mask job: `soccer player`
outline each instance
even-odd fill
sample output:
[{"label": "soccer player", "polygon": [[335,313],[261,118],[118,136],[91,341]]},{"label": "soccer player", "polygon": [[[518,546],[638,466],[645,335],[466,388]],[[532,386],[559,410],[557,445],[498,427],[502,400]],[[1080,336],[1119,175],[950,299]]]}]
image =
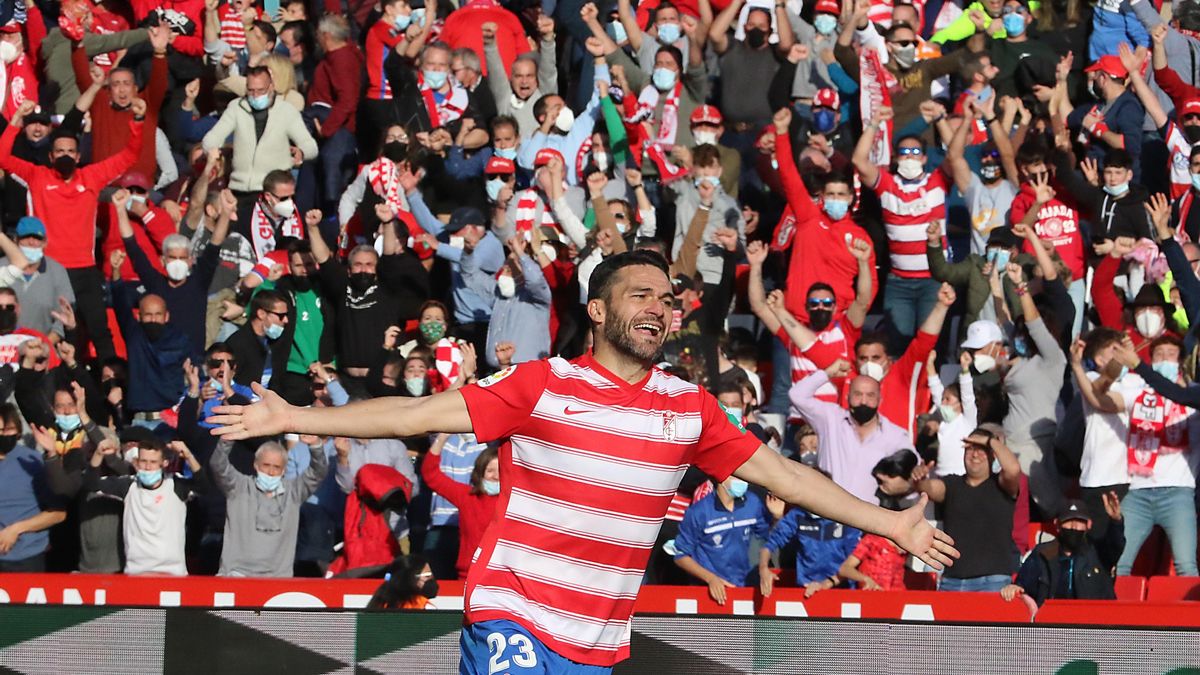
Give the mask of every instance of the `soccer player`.
[{"label": "soccer player", "polygon": [[720,482],[731,475],[763,486],[781,499],[852,527],[888,537],[938,570],[958,556],[951,539],[924,521],[925,498],[906,511],[890,512],[856,499],[816,471],[779,455],[731,423],[710,393],[653,367],[669,327],[674,299],[665,261],[654,252],[637,250],[610,256],[593,271],[586,310],[593,324],[594,351],[573,361],[556,358],[518,364],[464,388],[421,398],[378,398],[332,409],[294,407],[265,389],[255,389],[262,400],[250,406],[222,406],[214,411],[215,435],[241,439],[289,433],[360,437],[406,437],[435,432],[472,433],[482,442],[504,439],[500,452],[502,484],[496,519],[485,534],[467,579],[460,673],[605,673],[628,656],[634,603],[656,535],[685,470],[693,463]]}]

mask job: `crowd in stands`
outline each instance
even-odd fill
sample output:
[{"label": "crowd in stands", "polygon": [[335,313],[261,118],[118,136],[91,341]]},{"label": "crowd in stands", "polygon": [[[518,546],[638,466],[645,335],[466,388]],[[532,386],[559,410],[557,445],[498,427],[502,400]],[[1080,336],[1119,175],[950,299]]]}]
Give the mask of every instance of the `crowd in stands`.
[{"label": "crowd in stands", "polygon": [[[639,248],[668,260],[676,305],[659,368],[714,393],[736,426],[865,500],[895,510],[922,504],[963,554],[938,580],[941,589],[1046,598],[1113,598],[1113,576],[1128,574],[1155,525],[1165,531],[1177,575],[1197,575],[1197,332],[1200,316],[1200,124],[1200,2],[1149,0],[874,0],[376,0],[62,0],[0,0],[0,223],[0,571],[290,577],[397,574],[374,603],[394,607],[437,592],[435,579],[463,578],[502,500],[505,457],[470,434],[385,439],[297,436],[230,442],[211,435],[214,408],[253,402],[269,389],[296,406],[338,406],[373,397],[420,397],[502,377],[522,361],[585,355],[592,340],[586,300],[591,272],[609,255]],[[893,543],[790,506],[734,477],[717,484],[693,466],[683,476],[645,575],[650,583],[703,583],[722,604],[729,586],[904,589],[907,569],[922,569]],[[1030,523],[1056,534],[1030,550]]]}]

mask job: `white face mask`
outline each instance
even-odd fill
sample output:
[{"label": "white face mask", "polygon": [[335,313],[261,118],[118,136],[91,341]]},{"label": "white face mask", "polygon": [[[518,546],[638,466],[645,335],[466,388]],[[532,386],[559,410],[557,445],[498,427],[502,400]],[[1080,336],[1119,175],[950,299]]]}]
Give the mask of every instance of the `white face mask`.
[{"label": "white face mask", "polygon": [[1162,333],[1165,327],[1165,319],[1160,313],[1151,311],[1145,311],[1136,315],[1135,320],[1136,327],[1139,333],[1145,337],[1150,338],[1156,338]]},{"label": "white face mask", "polygon": [[190,273],[190,267],[186,260],[177,259],[173,259],[165,263],[165,268],[168,278],[172,281],[181,281],[187,278]]},{"label": "white face mask", "polygon": [[544,256],[553,261],[557,259],[557,251],[554,246],[548,243],[542,243],[541,250]]},{"label": "white face mask", "polygon": [[882,381],[885,375],[884,369],[882,365],[876,362],[867,361],[863,363],[858,370],[860,374],[871,378],[877,381]]},{"label": "white face mask", "polygon": [[609,164],[609,157],[606,153],[600,152],[592,152],[592,159],[597,168],[601,171],[607,171]]},{"label": "white face mask", "polygon": [[290,199],[283,200],[276,202],[272,209],[277,216],[284,218],[290,218],[295,212],[295,202]]},{"label": "white face mask", "polygon": [[897,166],[897,173],[903,178],[909,180],[914,180],[920,177],[924,172],[923,164],[919,160],[906,157],[898,161]]},{"label": "white face mask", "polygon": [[13,43],[6,41],[0,41],[0,60],[7,64],[10,64],[16,60],[20,54],[20,50]]},{"label": "white face mask", "polygon": [[717,134],[715,131],[705,130],[697,130],[692,132],[696,145],[710,144],[715,146],[717,143]]},{"label": "white face mask", "polygon": [[461,250],[465,248],[465,238],[461,236],[451,236],[449,239],[449,245],[453,248],[459,249]]},{"label": "white face mask", "polygon": [[978,373],[985,373],[993,370],[996,366],[996,359],[989,355],[977,353],[973,359],[973,364]]},{"label": "white face mask", "polygon": [[514,296],[516,292],[516,284],[515,279],[511,276],[506,274],[501,276],[497,280],[497,288],[501,296],[505,298],[510,298]]},{"label": "white face mask", "polygon": [[569,107],[563,106],[555,120],[555,127],[564,134],[569,133],[575,122],[575,116],[573,112]]}]

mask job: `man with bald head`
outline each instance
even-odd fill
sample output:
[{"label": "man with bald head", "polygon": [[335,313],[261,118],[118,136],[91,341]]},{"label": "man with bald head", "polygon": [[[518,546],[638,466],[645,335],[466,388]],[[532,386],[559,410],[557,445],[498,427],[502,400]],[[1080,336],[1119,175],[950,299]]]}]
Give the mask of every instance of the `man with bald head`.
[{"label": "man with bald head", "polygon": [[135,320],[129,301],[131,290],[124,282],[114,282],[112,295],[115,315],[127,348],[129,367],[129,383],[126,400],[127,410],[133,413],[134,424],[153,429],[161,424],[161,412],[172,407],[179,400],[184,388],[183,364],[191,355],[192,348],[190,339],[177,328],[168,324],[170,315],[163,297],[153,294],[144,295],[138,303],[138,316]]},{"label": "man with bald head", "polygon": [[847,376],[851,370],[850,362],[839,359],[823,371],[818,371],[796,383],[789,392],[789,399],[818,435],[818,467],[829,474],[835,483],[862,500],[877,504],[876,483],[871,471],[877,462],[901,449],[913,447],[907,431],[879,415],[881,389],[879,381],[866,375],[858,375],[851,381],[847,399],[848,409],[817,398],[816,392],[830,380]]}]

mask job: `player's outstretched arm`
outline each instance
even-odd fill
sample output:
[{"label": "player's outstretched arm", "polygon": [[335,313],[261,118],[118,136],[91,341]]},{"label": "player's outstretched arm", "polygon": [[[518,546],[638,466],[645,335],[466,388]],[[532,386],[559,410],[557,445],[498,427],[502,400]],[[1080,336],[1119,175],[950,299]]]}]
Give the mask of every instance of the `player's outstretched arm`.
[{"label": "player's outstretched arm", "polygon": [[405,437],[436,432],[463,433],[473,431],[465,400],[457,389],[422,398],[386,397],[357,402],[335,408],[301,407],[290,405],[279,396],[256,383],[251,386],[261,400],[249,406],[232,405],[218,406],[208,421],[219,426],[212,430],[212,434],[235,440],[291,433],[362,438]]},{"label": "player's outstretched arm", "polygon": [[900,546],[936,569],[943,569],[959,557],[952,538],[928,523],[923,517],[927,497],[923,496],[916,505],[902,512],[889,511],[858,499],[815,470],[785,458],[763,444],[735,473],[738,478],[764,487],[777,497],[824,517],[869,532],[890,538]]}]

